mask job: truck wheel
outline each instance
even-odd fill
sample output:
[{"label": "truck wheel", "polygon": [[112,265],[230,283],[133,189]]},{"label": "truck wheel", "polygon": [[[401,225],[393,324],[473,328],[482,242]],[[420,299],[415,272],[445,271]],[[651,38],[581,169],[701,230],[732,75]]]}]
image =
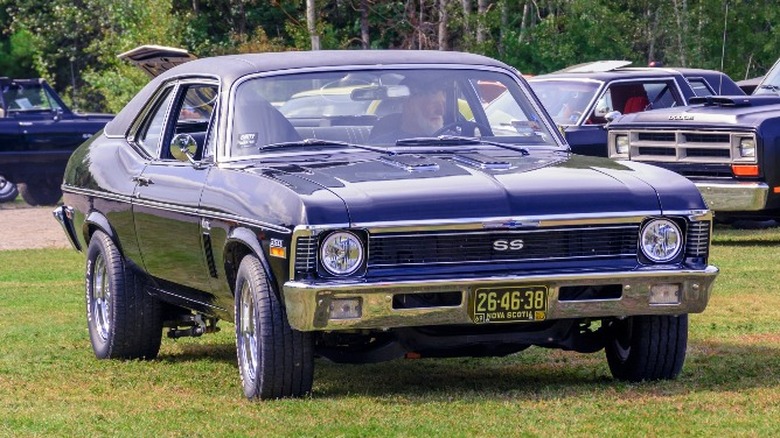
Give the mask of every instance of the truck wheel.
[{"label": "truck wheel", "polygon": [[157,356],[161,342],[163,321],[160,302],[155,298],[144,291],[142,281],[127,264],[112,240],[104,232],[96,231],[92,236],[86,255],[86,313],[90,338],[95,355],[100,359],[152,359]]},{"label": "truck wheel", "polygon": [[11,182],[0,176],[0,203],[9,202],[15,200],[18,195],[18,191],[16,185]]},{"label": "truck wheel", "polygon": [[245,396],[252,400],[261,400],[303,396],[311,391],[313,376],[313,346],[310,333],[293,330],[289,325],[284,307],[267,278],[259,259],[253,255],[247,255],[242,259],[237,275],[235,291],[235,317],[238,366]]},{"label": "truck wheel", "polygon": [[686,353],[688,326],[688,314],[679,316],[639,316],[629,317],[623,320],[614,320],[609,327],[609,338],[606,344],[606,355],[611,372],[616,379],[634,382],[649,380],[674,379],[678,376],[682,368]]},{"label": "truck wheel", "polygon": [[60,186],[61,182],[57,181],[51,181],[43,179],[37,179],[18,184],[18,187],[22,197],[26,203],[32,206],[47,205],[54,205],[62,198],[62,192]]}]

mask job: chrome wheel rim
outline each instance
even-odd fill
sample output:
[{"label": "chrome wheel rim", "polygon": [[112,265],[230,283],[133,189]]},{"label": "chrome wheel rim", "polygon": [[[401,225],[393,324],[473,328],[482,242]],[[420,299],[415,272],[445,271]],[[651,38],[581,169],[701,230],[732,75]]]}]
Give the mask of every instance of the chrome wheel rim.
[{"label": "chrome wheel rim", "polygon": [[248,283],[244,283],[240,292],[240,327],[242,362],[242,367],[246,375],[250,380],[254,381],[256,377],[256,370],[258,359],[258,345],[255,320],[255,308],[250,287]]},{"label": "chrome wheel rim", "polygon": [[100,253],[95,260],[94,269],[91,284],[91,314],[93,315],[94,323],[97,333],[103,341],[107,340],[110,329],[110,304],[111,292],[104,257]]}]

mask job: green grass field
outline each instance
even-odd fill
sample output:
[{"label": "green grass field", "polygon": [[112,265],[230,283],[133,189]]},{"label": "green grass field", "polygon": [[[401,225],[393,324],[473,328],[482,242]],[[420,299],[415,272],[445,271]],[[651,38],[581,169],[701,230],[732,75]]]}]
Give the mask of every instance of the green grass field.
[{"label": "green grass field", "polygon": [[0,436],[58,435],[63,436],[129,435],[138,436],[288,435],[299,436],[681,436],[773,436],[780,430],[780,253],[780,229],[736,230],[717,228],[711,262],[722,269],[707,311],[691,316],[688,358],[677,381],[634,384],[620,383],[611,379],[603,352],[590,355],[535,348],[505,358],[401,360],[374,365],[339,365],[317,359],[313,396],[305,399],[251,403],[243,399],[236,365],[233,326],[224,322],[220,333],[196,339],[165,340],[158,360],[147,362],[96,361],[91,350],[84,315],[82,255],[70,250],[0,251]]}]

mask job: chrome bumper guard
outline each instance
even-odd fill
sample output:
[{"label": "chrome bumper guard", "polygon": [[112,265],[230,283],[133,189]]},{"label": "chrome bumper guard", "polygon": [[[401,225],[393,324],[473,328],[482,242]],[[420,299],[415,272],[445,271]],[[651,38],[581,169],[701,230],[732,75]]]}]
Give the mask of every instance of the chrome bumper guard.
[{"label": "chrome bumper guard", "polygon": [[766,206],[769,189],[767,184],[759,182],[723,182],[693,181],[701,193],[709,209],[716,211],[754,211],[763,210]]},{"label": "chrome bumper guard", "polygon": [[[313,284],[295,281],[285,283],[283,292],[289,321],[293,328],[303,331],[320,331],[366,329],[380,329],[432,325],[473,324],[469,311],[472,293],[478,288],[493,287],[516,287],[546,285],[548,289],[548,301],[547,320],[593,317],[620,317],[636,315],[676,315],[702,312],[706,307],[718,269],[712,265],[703,270],[644,270],[604,273],[568,274],[549,276],[521,276],[371,283],[335,282]],[[444,293],[442,292],[461,292],[462,299],[459,305],[453,306],[393,309],[393,295],[398,294]],[[615,299],[594,299],[571,301],[558,300],[558,289],[565,286],[593,286],[622,284],[622,297]],[[359,299],[361,317],[346,319],[331,319],[331,303],[338,299]],[[650,289],[652,285],[680,285],[679,302],[674,304],[654,304],[650,302]]]},{"label": "chrome bumper guard", "polygon": [[75,250],[82,251],[76,236],[75,227],[73,223],[73,208],[64,205],[56,207],[52,213],[54,217],[61,225],[70,243]]}]

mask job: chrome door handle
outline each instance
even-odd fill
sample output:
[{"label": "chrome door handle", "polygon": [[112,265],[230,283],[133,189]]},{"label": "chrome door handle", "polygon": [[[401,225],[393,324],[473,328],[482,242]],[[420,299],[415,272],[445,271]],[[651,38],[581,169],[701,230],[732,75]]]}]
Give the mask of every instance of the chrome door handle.
[{"label": "chrome door handle", "polygon": [[148,186],[154,182],[150,179],[151,178],[140,176],[132,176],[132,181],[136,182],[140,186]]}]

